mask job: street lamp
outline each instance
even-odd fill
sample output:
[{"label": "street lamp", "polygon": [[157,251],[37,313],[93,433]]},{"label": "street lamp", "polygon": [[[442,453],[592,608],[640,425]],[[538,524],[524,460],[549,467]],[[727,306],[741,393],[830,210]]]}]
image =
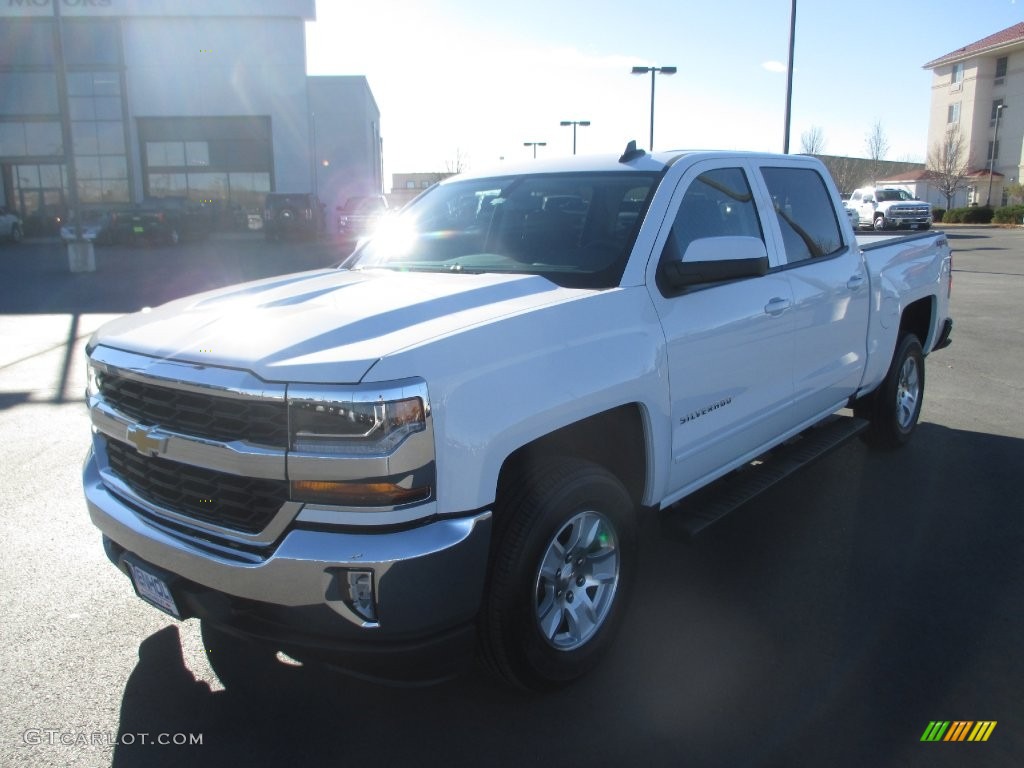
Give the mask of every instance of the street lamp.
[{"label": "street lamp", "polygon": [[658,67],[634,66],[630,72],[635,75],[651,73],[651,93],[650,126],[649,151],[653,151],[654,111],[655,93],[655,74],[660,73],[666,75],[671,75],[677,73],[677,67],[673,66],[668,66]]},{"label": "street lamp", "polygon": [[999,122],[1002,111],[1006,108],[1004,104],[998,104],[996,108],[994,136],[990,153],[989,168],[988,167],[989,174],[988,189],[986,205],[988,208],[991,203],[991,196],[994,165],[994,159],[996,152],[998,138]]},{"label": "street lamp", "polygon": [[560,126],[567,126],[571,125],[573,128],[573,155],[576,155],[576,136],[577,126],[590,126],[591,122],[588,120],[568,121],[564,120],[560,122]]},{"label": "street lamp", "polygon": [[533,158],[536,159],[537,146],[546,146],[546,142],[524,142],[524,146],[530,147],[531,145],[533,148]]}]

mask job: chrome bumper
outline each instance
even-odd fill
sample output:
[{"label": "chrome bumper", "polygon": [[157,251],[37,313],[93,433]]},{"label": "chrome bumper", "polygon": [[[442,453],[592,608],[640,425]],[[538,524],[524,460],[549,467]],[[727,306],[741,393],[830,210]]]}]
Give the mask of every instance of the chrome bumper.
[{"label": "chrome bumper", "polygon": [[[117,547],[181,579],[228,597],[286,608],[327,608],[343,619],[336,626],[340,639],[373,643],[375,639],[408,638],[440,632],[472,619],[478,610],[485,580],[490,537],[491,511],[486,511],[459,518],[441,520],[410,529],[371,534],[319,529],[291,529],[265,554],[234,557],[229,550],[210,546],[153,522],[108,489],[101,480],[97,459],[90,450],[83,472],[85,496],[92,521]],[[349,571],[373,572],[375,621],[366,621],[346,602],[347,584],[342,581]]]}]

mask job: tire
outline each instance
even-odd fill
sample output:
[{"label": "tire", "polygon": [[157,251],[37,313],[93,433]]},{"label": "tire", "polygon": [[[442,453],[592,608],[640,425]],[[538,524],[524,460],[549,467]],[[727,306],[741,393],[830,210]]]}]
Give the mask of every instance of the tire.
[{"label": "tire", "polygon": [[864,441],[874,448],[889,450],[900,447],[908,442],[916,429],[923,401],[925,381],[924,357],[920,342],[914,334],[906,334],[900,339],[885,379],[875,392],[854,404],[854,412],[856,416],[867,419],[871,424],[864,433]]},{"label": "tire", "polygon": [[496,505],[497,528],[492,549],[492,570],[480,617],[481,651],[485,664],[502,678],[519,687],[542,690],[567,684],[593,668],[611,643],[622,620],[636,565],[636,509],[622,483],[605,469],[583,460],[554,458],[531,468],[503,487]]},{"label": "tire", "polygon": [[11,241],[15,243],[20,243],[22,239],[22,232],[21,228],[18,224],[14,224],[11,229],[10,236]]},{"label": "tire", "polygon": [[300,691],[311,674],[307,667],[287,664],[278,659],[276,649],[230,634],[205,620],[201,620],[201,634],[211,667],[220,681],[229,692],[263,699],[274,698],[289,691]]},{"label": "tire", "polygon": [[873,228],[878,231],[882,231],[889,228],[886,220],[884,216],[880,215],[874,218],[873,223]]},{"label": "tire", "polygon": [[927,230],[931,228],[931,223],[926,222],[919,225],[919,229],[922,231]]}]

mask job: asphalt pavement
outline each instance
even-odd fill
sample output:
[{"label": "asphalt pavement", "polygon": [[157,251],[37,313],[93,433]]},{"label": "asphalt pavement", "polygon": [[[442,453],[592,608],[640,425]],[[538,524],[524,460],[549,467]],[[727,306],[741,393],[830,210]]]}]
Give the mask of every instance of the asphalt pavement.
[{"label": "asphalt pavement", "polygon": [[[89,436],[82,348],[90,332],[107,318],[216,285],[330,264],[342,256],[332,242],[269,244],[256,237],[221,238],[171,249],[97,248],[97,272],[69,275],[62,247],[53,243],[0,244],[0,672],[0,764],[40,766],[273,766],[277,765],[384,766],[1019,766],[1024,760],[1024,493],[1024,229],[958,228],[950,233],[954,254],[953,345],[929,357],[922,424],[912,443],[897,453],[877,454],[852,441],[690,540],[675,533],[671,512],[645,520],[641,544],[642,568],[623,632],[597,671],[565,690],[538,696],[508,690],[479,671],[434,688],[396,689],[319,673],[258,703],[224,690],[213,674],[195,621],[177,622],[136,599],[126,578],[108,563],[86,512],[79,475]],[[922,734],[932,720],[997,721],[985,743],[921,742]]]}]

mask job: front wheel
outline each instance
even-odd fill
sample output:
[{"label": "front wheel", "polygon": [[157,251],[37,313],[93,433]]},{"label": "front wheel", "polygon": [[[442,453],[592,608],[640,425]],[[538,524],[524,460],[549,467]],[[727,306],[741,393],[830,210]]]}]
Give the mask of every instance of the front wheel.
[{"label": "front wheel", "polygon": [[894,449],[908,442],[916,428],[923,402],[925,376],[923,351],[920,342],[914,334],[907,334],[900,339],[886,377],[875,392],[857,402],[854,407],[855,416],[868,419],[870,424],[864,439],[873,447],[885,449]]},{"label": "front wheel", "polygon": [[874,218],[873,222],[873,226],[876,231],[882,231],[888,228],[888,225],[885,217],[880,215]]},{"label": "front wheel", "polygon": [[548,459],[505,485],[496,506],[497,529],[490,582],[480,619],[482,654],[488,666],[508,681],[525,688],[544,689],[568,683],[593,668],[609,645],[624,614],[629,587],[636,567],[636,524],[634,504],[621,482],[608,471],[591,463],[574,459]]}]

